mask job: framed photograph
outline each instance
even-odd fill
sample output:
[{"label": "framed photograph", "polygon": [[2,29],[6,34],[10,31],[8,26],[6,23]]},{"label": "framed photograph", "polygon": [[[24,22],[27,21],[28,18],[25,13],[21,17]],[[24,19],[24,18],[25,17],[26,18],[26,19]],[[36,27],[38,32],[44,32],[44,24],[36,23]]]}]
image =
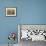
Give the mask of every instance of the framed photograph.
[{"label": "framed photograph", "polygon": [[6,16],[16,16],[16,8],[6,8]]}]

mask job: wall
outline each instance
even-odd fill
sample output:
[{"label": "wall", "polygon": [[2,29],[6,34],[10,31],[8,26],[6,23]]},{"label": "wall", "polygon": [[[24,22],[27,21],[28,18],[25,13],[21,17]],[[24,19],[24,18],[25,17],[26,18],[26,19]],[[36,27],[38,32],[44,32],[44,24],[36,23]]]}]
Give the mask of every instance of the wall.
[{"label": "wall", "polygon": [[21,24],[46,24],[46,0],[23,0],[22,11]]},{"label": "wall", "polygon": [[[0,44],[7,44],[9,42],[8,39],[8,34],[11,32],[16,32],[16,34],[18,34],[17,31],[18,33],[17,26],[20,22],[21,14],[21,8],[19,4],[19,1],[17,0],[4,0],[6,1],[0,0]],[[6,17],[5,13],[5,9],[8,7],[16,7],[17,9],[17,16],[15,17]],[[15,42],[17,43],[18,41],[17,42],[18,37]]]},{"label": "wall", "polygon": [[[8,42],[7,35],[8,37],[9,32],[16,32],[16,35],[18,31],[17,28],[17,24],[46,24],[46,0],[0,0],[0,44],[7,44]],[[17,16],[15,17],[6,17],[5,14],[5,8],[7,7],[16,7],[17,9]],[[16,42],[17,44],[17,39]]]}]

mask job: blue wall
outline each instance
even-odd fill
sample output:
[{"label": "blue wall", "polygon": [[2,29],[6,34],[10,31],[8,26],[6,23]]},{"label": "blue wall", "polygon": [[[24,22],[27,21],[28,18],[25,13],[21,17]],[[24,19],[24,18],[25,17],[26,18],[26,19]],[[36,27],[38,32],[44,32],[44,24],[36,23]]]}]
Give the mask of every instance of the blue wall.
[{"label": "blue wall", "polygon": [[[11,32],[16,32],[17,35],[18,30],[17,29],[17,25],[20,24],[46,24],[46,0],[4,0],[6,1],[0,0],[0,45],[1,43],[4,44],[6,43],[7,45],[8,41],[7,37],[10,31]],[[17,9],[17,16],[15,17],[6,17],[5,14],[5,8],[7,8],[8,7],[16,7]],[[17,40],[16,38],[16,42],[17,44]]]},{"label": "blue wall", "polygon": [[22,13],[21,20],[21,24],[46,24],[46,0],[23,0],[22,8],[22,12],[21,15]]}]

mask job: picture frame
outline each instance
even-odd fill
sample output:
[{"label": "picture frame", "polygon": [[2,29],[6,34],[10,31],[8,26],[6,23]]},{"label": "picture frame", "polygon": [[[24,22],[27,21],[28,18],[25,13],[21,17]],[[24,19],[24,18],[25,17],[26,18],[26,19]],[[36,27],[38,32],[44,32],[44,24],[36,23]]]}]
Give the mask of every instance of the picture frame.
[{"label": "picture frame", "polygon": [[16,8],[6,8],[6,16],[16,16]]}]

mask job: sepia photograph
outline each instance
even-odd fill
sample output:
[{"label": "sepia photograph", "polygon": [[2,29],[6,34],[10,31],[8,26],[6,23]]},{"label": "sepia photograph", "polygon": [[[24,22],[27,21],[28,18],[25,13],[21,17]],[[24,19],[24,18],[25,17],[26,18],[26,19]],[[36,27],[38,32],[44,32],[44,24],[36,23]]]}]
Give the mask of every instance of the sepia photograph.
[{"label": "sepia photograph", "polygon": [[16,16],[16,8],[6,8],[6,16]]}]

